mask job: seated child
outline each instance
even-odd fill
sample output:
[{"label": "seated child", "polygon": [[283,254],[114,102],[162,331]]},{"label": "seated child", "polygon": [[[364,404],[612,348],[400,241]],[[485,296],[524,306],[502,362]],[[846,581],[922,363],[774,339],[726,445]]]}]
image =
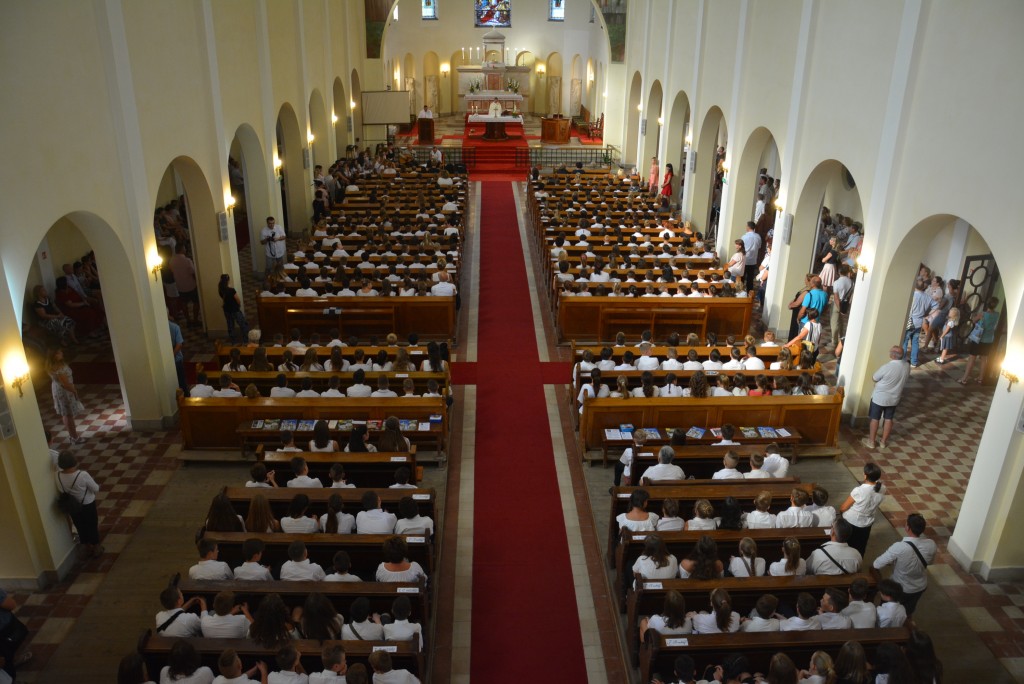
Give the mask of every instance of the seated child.
[{"label": "seated child", "polygon": [[738,546],[739,556],[732,556],[727,567],[728,572],[734,577],[759,577],[765,574],[766,563],[764,559],[757,557],[757,548],[756,543],[752,538],[743,537]]},{"label": "seated child", "polygon": [[695,517],[686,522],[685,530],[712,530],[717,529],[717,524],[714,516],[715,512],[713,506],[708,499],[701,499],[695,502],[694,510]]},{"label": "seated child", "polygon": [[810,501],[810,497],[805,490],[798,488],[793,488],[791,495],[791,506],[777,515],[776,522],[776,527],[781,528],[810,527],[815,526],[816,522],[814,514],[806,510],[805,507]]},{"label": "seated child", "polygon": [[800,631],[821,630],[822,628],[817,616],[818,608],[818,603],[810,593],[803,592],[798,595],[796,606],[797,615],[780,621],[780,631]]},{"label": "seated child", "polygon": [[679,504],[677,499],[668,498],[663,501],[662,508],[662,515],[656,526],[657,531],[681,531],[685,529],[685,520],[679,516]]},{"label": "seated child", "polygon": [[840,612],[846,607],[846,594],[834,588],[829,588],[824,591],[820,604],[818,618],[823,630],[836,629],[852,629],[851,619]]},{"label": "seated child", "polygon": [[[219,676],[213,680],[213,684],[230,684],[254,681],[266,681],[268,674],[268,669],[266,664],[260,660],[254,667],[243,673],[241,660],[234,649],[225,649],[218,658]],[[256,675],[260,675],[257,680],[252,680]]]},{"label": "seated child", "polygon": [[251,479],[244,484],[248,488],[270,488],[277,487],[275,476],[275,471],[268,471],[264,462],[257,462],[251,467],[250,472]]},{"label": "seated child", "polygon": [[325,645],[322,650],[321,656],[323,671],[309,674],[309,684],[324,684],[339,683],[345,680],[347,668],[345,650],[340,642],[333,642]]},{"label": "seated child", "polygon": [[197,546],[200,560],[188,570],[190,579],[199,580],[227,580],[233,578],[233,574],[228,564],[218,560],[219,550],[217,543],[206,538],[199,539]]},{"label": "seated child", "polygon": [[735,426],[729,423],[725,423],[721,428],[722,439],[711,446],[731,446],[738,445],[741,443],[731,440],[735,434],[736,430]]},{"label": "seated child", "polygon": [[789,460],[781,456],[779,446],[775,443],[771,443],[765,447],[765,457],[762,469],[773,477],[778,478],[783,478],[787,476],[789,465]]},{"label": "seated child", "polygon": [[226,638],[241,639],[247,637],[252,618],[246,603],[235,605],[235,594],[231,591],[225,590],[217,593],[214,599],[213,610],[202,614],[201,619],[202,637],[207,638]]},{"label": "seated child", "polygon": [[280,573],[280,579],[288,581],[322,581],[326,575],[322,568],[318,564],[310,562],[304,542],[297,540],[289,544],[288,551],[289,560],[283,564]]},{"label": "seated child", "polygon": [[745,479],[758,479],[771,478],[772,476],[762,469],[764,464],[765,459],[764,455],[754,453],[750,458],[751,470],[743,475]]},{"label": "seated child", "polygon": [[394,669],[392,663],[390,652],[379,650],[371,653],[369,660],[370,666],[373,670],[374,674],[373,681],[382,683],[387,682],[387,684],[420,684],[420,680],[405,669]]},{"label": "seated child", "polygon": [[277,671],[269,673],[266,684],[308,684],[308,678],[301,664],[300,654],[294,645],[289,644],[279,649],[276,659]]},{"label": "seated child", "polygon": [[324,581],[333,582],[362,582],[361,578],[349,572],[351,568],[351,560],[349,554],[343,550],[338,550],[333,557],[333,566],[334,572],[325,576]]},{"label": "seated child", "polygon": [[859,578],[853,581],[848,589],[848,595],[849,601],[846,607],[842,609],[841,613],[850,619],[854,628],[862,629],[875,627],[878,621],[877,609],[874,603],[868,600],[869,586],[867,579]]},{"label": "seated child", "polygon": [[291,459],[291,466],[294,477],[287,482],[287,487],[292,488],[323,488],[322,482],[317,478],[310,477],[308,465],[306,461],[303,457],[295,457]]},{"label": "seated child", "polygon": [[633,435],[633,445],[625,449],[619,460],[615,465],[614,480],[614,486],[625,485],[630,485],[632,481],[631,474],[631,468],[635,455],[639,453],[646,441],[647,436],[645,430],[641,429],[635,429]]},{"label": "seated child", "polygon": [[834,507],[827,505],[829,497],[828,491],[820,485],[815,485],[811,491],[812,504],[805,509],[814,514],[816,522],[816,526],[824,528],[830,528],[834,522],[836,517],[836,512]]},{"label": "seated child", "polygon": [[243,544],[242,551],[243,557],[248,559],[234,570],[234,579],[250,581],[273,580],[269,567],[260,564],[265,545],[261,539],[247,539]]},{"label": "seated child", "polygon": [[424,647],[421,624],[408,621],[411,614],[411,604],[408,596],[400,595],[393,600],[392,609],[393,622],[383,625],[385,641],[417,641],[419,651]]},{"label": "seated child", "polygon": [[779,600],[774,595],[766,594],[759,598],[754,609],[748,617],[742,619],[740,631],[747,632],[775,632],[780,631],[780,621],[776,614]]},{"label": "seated child", "polygon": [[878,585],[878,592],[881,598],[881,602],[877,608],[878,628],[902,627],[907,618],[906,611],[902,604],[903,590],[899,583],[891,579],[882,579]]},{"label": "seated child", "polygon": [[776,514],[769,512],[772,504],[772,496],[770,492],[766,490],[761,492],[755,497],[754,502],[756,510],[748,513],[746,517],[746,525],[747,529],[771,529],[776,527]]},{"label": "seated child", "polygon": [[347,482],[343,463],[334,463],[331,467],[329,473],[332,483],[330,488],[355,488],[356,484]]},{"label": "seated child", "polygon": [[[744,475],[738,471],[737,467],[739,462],[737,455],[733,451],[728,451],[723,458],[723,463],[724,467],[713,474],[712,479],[744,479]],[[724,435],[724,427],[723,429],[723,437]]]}]

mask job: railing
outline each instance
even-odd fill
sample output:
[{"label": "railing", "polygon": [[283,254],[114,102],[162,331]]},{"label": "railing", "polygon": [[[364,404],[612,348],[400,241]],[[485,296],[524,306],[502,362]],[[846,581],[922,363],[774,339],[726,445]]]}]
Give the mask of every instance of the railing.
[{"label": "railing", "polygon": [[537,146],[529,148],[531,165],[543,167],[557,167],[563,163],[571,169],[576,163],[582,162],[584,166],[615,167],[620,157],[620,152],[617,147],[609,145],[604,147],[591,147],[587,146],[577,147],[551,147]]}]

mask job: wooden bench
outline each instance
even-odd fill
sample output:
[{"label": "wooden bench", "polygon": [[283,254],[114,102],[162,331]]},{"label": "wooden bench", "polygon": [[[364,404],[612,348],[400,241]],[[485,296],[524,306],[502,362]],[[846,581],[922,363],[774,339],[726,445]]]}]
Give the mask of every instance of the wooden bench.
[{"label": "wooden bench", "polygon": [[[741,338],[749,331],[753,298],[721,297],[688,299],[651,297],[626,300],[619,297],[563,297],[558,306],[557,330],[559,344],[574,339],[597,343],[614,338],[614,334],[621,330],[638,336],[641,330],[652,330],[655,338],[663,338],[673,331],[684,335],[693,331],[703,338],[709,330],[723,337],[731,333]],[[628,325],[617,317],[624,314],[631,310],[636,316]],[[680,325],[678,321],[691,319],[700,323]]]},{"label": "wooden bench", "polygon": [[[343,647],[349,667],[357,662],[366,665],[368,673],[374,672],[367,662],[371,653],[378,650],[387,650],[390,654],[393,668],[407,670],[423,681],[427,681],[426,653],[418,651],[418,645],[413,642],[354,641],[338,641]],[[268,663],[271,671],[276,670],[275,661],[278,649],[261,647],[249,639],[218,639],[192,638],[188,640],[199,653],[203,665],[211,668],[214,672],[218,671],[217,661],[221,653],[229,647],[237,652],[243,664],[243,669],[250,669],[258,660]],[[180,639],[155,635],[149,629],[139,640],[139,650],[145,661],[149,672],[156,674],[167,664],[171,648]],[[308,672],[319,672],[323,670],[321,655],[325,643],[313,640],[292,640],[291,644],[298,650],[304,670]]]},{"label": "wooden bench", "polygon": [[[387,372],[371,371],[365,373],[363,383],[376,390],[379,377],[384,375],[389,381],[389,388],[402,397],[402,385],[405,379],[412,379],[417,394],[422,394],[427,391],[430,380],[438,382],[439,393],[445,393],[449,388],[450,377],[448,373],[409,372]],[[236,385],[243,389],[253,383],[264,397],[268,397],[270,390],[278,386],[277,379],[280,371],[266,371],[262,372],[250,371],[238,372],[214,370],[206,371],[209,383],[212,387],[218,387],[221,375],[228,374]],[[328,389],[331,377],[338,376],[342,393],[354,383],[354,372],[339,372],[317,371],[308,372],[296,371],[284,373],[287,379],[289,388],[298,391],[306,377],[312,381],[312,389],[321,393]],[[302,361],[300,357],[296,362]]]},{"label": "wooden bench", "polygon": [[[183,448],[188,449],[223,449],[241,445],[244,454],[246,445],[253,440],[257,443],[279,438],[279,434],[273,434],[268,430],[239,427],[260,420],[289,419],[302,420],[335,420],[341,418],[355,420],[384,420],[391,415],[428,423],[433,415],[441,415],[441,422],[432,426],[429,432],[411,432],[405,436],[418,443],[435,443],[439,451],[444,451],[448,431],[447,406],[444,397],[392,398],[261,398],[256,399],[236,398],[181,398],[178,402]],[[312,434],[298,432],[295,440],[309,439]],[[332,438],[348,437],[339,433]]]},{"label": "wooden bench", "polygon": [[[720,560],[727,566],[730,555],[738,555],[739,540],[748,536],[756,542],[759,556],[772,563],[782,557],[782,545],[786,538],[793,537],[800,540],[804,557],[808,555],[812,547],[816,548],[829,539],[828,532],[820,528],[808,528],[661,532],[656,533],[664,540],[669,551],[679,562],[688,555],[702,535],[709,535],[715,540]],[[620,612],[626,612],[626,593],[634,578],[632,570],[633,565],[642,553],[649,532],[634,532],[623,530],[615,555],[616,576],[614,585]]]},{"label": "wooden bench", "polygon": [[384,452],[362,453],[328,452],[282,452],[257,449],[257,459],[266,462],[268,470],[275,471],[277,484],[287,489],[287,484],[294,476],[290,463],[292,458],[301,457],[305,459],[309,470],[309,476],[319,478],[328,489],[331,484],[330,469],[337,462],[344,466],[347,483],[355,483],[364,488],[386,488],[395,483],[395,473],[397,469],[404,466],[409,468],[411,472],[410,484],[417,483],[416,449],[414,444],[409,452]]},{"label": "wooden bench", "polygon": [[[715,472],[723,468],[723,457],[728,451],[734,453],[740,460],[738,468],[744,472],[750,472],[749,459],[753,454],[765,454],[765,442],[735,446],[712,446],[708,445],[690,446],[674,446],[674,463],[682,468],[686,476],[698,479],[711,479]],[[646,444],[644,450],[635,455],[631,471],[631,481],[635,484],[641,484],[647,468],[658,463],[658,451],[657,440]],[[796,444],[789,443],[792,449],[789,455],[791,463],[795,462]],[[725,482],[754,484],[757,480],[718,481]],[[778,482],[778,478],[764,478],[771,482]]]},{"label": "wooden bench", "polygon": [[287,514],[288,506],[296,494],[301,493],[310,498],[310,514],[321,515],[326,513],[327,501],[333,495],[340,495],[343,501],[343,511],[354,516],[363,509],[361,499],[366,492],[372,490],[380,496],[382,508],[396,514],[399,501],[406,496],[411,496],[417,503],[421,514],[435,521],[435,529],[439,528],[437,504],[435,490],[431,488],[405,489],[375,488],[303,489],[281,487],[273,488],[226,487],[223,491],[229,499],[235,511],[244,518],[247,517],[250,503],[254,496],[263,495],[268,501],[275,516],[279,519]]},{"label": "wooden bench", "polygon": [[[688,476],[692,473],[695,477],[710,478],[713,473],[721,468],[721,460],[727,451],[732,451],[745,463],[747,458],[756,453],[764,453],[766,446],[773,443],[788,450],[792,461],[796,462],[796,452],[802,438],[801,433],[793,427],[784,428],[788,434],[774,437],[760,437],[754,438],[737,435],[743,444],[727,446],[713,444],[720,439],[708,429],[701,439],[687,437],[687,445],[674,445],[675,457]],[[659,430],[658,436],[648,438],[638,457],[639,470],[630,471],[636,473],[636,478],[641,478],[647,467],[657,462],[657,452],[670,441],[667,430]],[[615,439],[604,434],[600,441],[602,465],[607,465],[609,450],[622,450],[632,446],[632,437]],[[588,458],[584,452],[583,459]]]},{"label": "wooden bench", "polygon": [[[409,597],[413,612],[409,620],[422,623],[425,629],[430,621],[429,594],[424,583],[399,583],[366,581],[360,582],[270,581],[245,581],[241,580],[219,581],[183,579],[178,587],[186,599],[196,596],[204,598],[208,606],[212,607],[214,597],[221,591],[228,590],[234,592],[236,602],[247,602],[251,614],[255,612],[262,598],[269,594],[278,594],[288,607],[301,606],[309,594],[316,593],[322,594],[330,601],[337,611],[347,618],[352,603],[359,597],[369,599],[371,612],[390,613],[393,600],[402,594]],[[325,571],[331,573],[329,566]]]},{"label": "wooden bench", "polygon": [[773,497],[771,512],[778,512],[789,507],[791,491],[797,487],[809,492],[813,489],[813,484],[803,483],[795,485],[788,483],[775,483],[772,479],[762,480],[743,480],[741,484],[715,484],[703,486],[612,487],[608,527],[608,555],[609,567],[613,567],[614,551],[620,537],[620,528],[616,517],[630,510],[630,499],[633,492],[643,488],[649,495],[647,510],[659,514],[664,500],[673,499],[679,503],[680,518],[689,519],[693,518],[693,506],[699,499],[707,499],[718,509],[726,497],[735,497],[744,511],[754,510],[753,500],[761,491],[769,491]]},{"label": "wooden bench", "polygon": [[754,609],[759,598],[765,594],[772,594],[785,604],[794,605],[798,595],[803,592],[809,592],[817,598],[828,588],[834,588],[845,592],[856,579],[865,579],[869,586],[869,596],[873,595],[880,577],[877,570],[872,569],[868,572],[834,576],[795,576],[740,578],[730,577],[712,580],[680,579],[643,581],[630,585],[627,591],[627,615],[626,624],[628,649],[635,667],[638,663],[638,657],[640,644],[639,619],[661,613],[666,595],[671,591],[679,592],[683,597],[688,610],[708,610],[710,592],[720,587],[728,591],[732,602],[732,608],[742,616],[746,616]]},{"label": "wooden bench", "polygon": [[205,531],[201,537],[217,543],[220,551],[219,559],[234,568],[244,563],[243,544],[247,539],[260,539],[265,545],[261,563],[271,566],[272,575],[279,578],[281,567],[288,559],[288,546],[295,541],[305,542],[310,561],[319,564],[328,573],[332,567],[334,554],[341,549],[347,551],[352,561],[352,572],[363,579],[374,578],[378,566],[382,561],[382,546],[385,540],[395,536],[403,537],[408,545],[408,560],[418,562],[428,575],[432,574],[434,563],[433,545],[430,538],[420,535],[332,534],[317,533],[313,534],[218,532]]},{"label": "wooden bench", "polygon": [[279,332],[287,335],[291,328],[288,323],[289,317],[302,316],[306,322],[321,322],[314,326],[316,330],[335,328],[348,331],[352,328],[348,321],[358,321],[361,311],[390,311],[394,323],[387,332],[395,332],[401,339],[414,332],[426,340],[454,340],[456,336],[456,320],[455,297],[337,297],[323,298],[301,297],[260,297],[256,298],[258,318],[264,337]]},{"label": "wooden bench", "polygon": [[835,394],[814,396],[714,397],[700,399],[690,398],[633,398],[627,401],[613,398],[587,399],[584,403],[579,430],[580,443],[583,450],[602,448],[606,429],[617,429],[622,424],[628,423],[640,427],[655,427],[664,433],[667,428],[697,426],[701,427],[720,426],[728,423],[738,426],[786,426],[800,432],[800,447],[829,447],[838,451],[839,425],[844,397],[843,389],[838,387]]},{"label": "wooden bench", "polygon": [[909,630],[905,627],[896,628],[805,631],[690,635],[679,637],[665,637],[650,630],[640,652],[640,681],[649,682],[654,675],[660,673],[669,681],[675,659],[684,654],[692,657],[696,663],[698,676],[707,666],[720,665],[729,654],[741,653],[747,657],[752,671],[767,673],[772,656],[779,652],[785,653],[801,668],[805,667],[814,651],[827,651],[834,659],[842,645],[849,641],[856,641],[863,646],[870,662],[880,643],[890,641],[902,644],[909,639]]}]

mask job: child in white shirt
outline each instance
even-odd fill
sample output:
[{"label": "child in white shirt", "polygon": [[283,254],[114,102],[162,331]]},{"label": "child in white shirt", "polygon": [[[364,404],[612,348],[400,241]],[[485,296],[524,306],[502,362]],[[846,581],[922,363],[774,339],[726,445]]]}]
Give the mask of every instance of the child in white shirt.
[{"label": "child in white shirt", "polygon": [[776,527],[776,515],[769,512],[772,502],[772,494],[768,491],[762,491],[755,497],[754,502],[756,510],[747,514],[746,519],[746,527],[749,529],[771,529]]},{"label": "child in white shirt", "polygon": [[805,509],[814,514],[816,522],[816,526],[830,529],[836,518],[836,511],[834,507],[827,505],[829,494],[825,488],[819,485],[815,485],[811,491],[812,504]]},{"label": "child in white shirt", "polygon": [[745,537],[740,540],[738,547],[740,556],[732,556],[727,567],[730,574],[734,577],[757,577],[765,575],[765,559],[757,557],[757,549],[756,542],[751,538]]},{"label": "child in white shirt", "polygon": [[901,603],[903,592],[902,586],[897,582],[891,579],[884,579],[878,583],[878,592],[882,600],[877,609],[878,628],[895,627],[902,627],[907,618],[906,610]]},{"label": "child in white shirt", "polygon": [[773,477],[778,478],[782,478],[787,476],[789,465],[789,461],[780,454],[778,444],[772,443],[765,447],[765,457],[762,469]]},{"label": "child in white shirt", "polygon": [[777,515],[776,522],[776,527],[781,528],[811,527],[816,525],[815,515],[804,508],[810,500],[808,493],[802,489],[794,488],[791,494],[791,506]]},{"label": "child in white shirt", "polygon": [[771,478],[771,475],[762,469],[765,459],[764,455],[754,453],[750,458],[751,470],[743,475],[745,479],[760,479]]},{"label": "child in white shirt", "polygon": [[326,575],[322,568],[308,559],[308,554],[304,542],[297,540],[289,544],[288,555],[290,560],[285,562],[282,566],[279,579],[289,581],[322,581]]},{"label": "child in white shirt", "polygon": [[744,475],[737,470],[739,460],[736,454],[732,451],[728,451],[723,458],[723,462],[724,468],[719,470],[713,474],[712,479],[744,479]]}]

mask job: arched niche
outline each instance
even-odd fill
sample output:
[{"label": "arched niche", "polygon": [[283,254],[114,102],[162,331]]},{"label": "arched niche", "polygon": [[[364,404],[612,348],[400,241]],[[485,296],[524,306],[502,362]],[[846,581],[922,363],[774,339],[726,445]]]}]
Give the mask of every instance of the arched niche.
[{"label": "arched niche", "polygon": [[440,114],[444,107],[444,91],[441,81],[440,59],[435,51],[427,51],[423,58],[423,72],[422,102],[429,105],[436,116]]},{"label": "arched niche", "polygon": [[341,158],[345,156],[345,149],[349,142],[349,128],[351,124],[349,101],[342,78],[338,77],[334,79],[333,90],[333,125],[335,137],[336,158]]},{"label": "arched niche", "polygon": [[[718,106],[712,106],[706,114],[700,128],[697,144],[696,168],[692,181],[693,185],[692,221],[697,229],[709,236],[712,235],[712,226],[715,225],[724,187],[721,161],[717,153],[718,147],[727,147],[727,132],[724,114]],[[727,151],[726,159],[730,158]]]},{"label": "arched niche", "polygon": [[755,220],[759,226],[758,233],[764,236],[770,228],[774,227],[775,213],[770,206],[765,206],[763,215],[755,219],[755,210],[760,182],[760,169],[766,169],[766,175],[774,179],[779,177],[781,169],[778,147],[771,132],[766,127],[758,127],[749,136],[730,175],[733,197],[733,211],[726,239],[736,238],[743,234],[747,221]]},{"label": "arched niche", "polygon": [[241,173],[242,183],[237,183],[238,171],[229,170],[232,195],[236,202],[231,213],[236,227],[236,235],[247,235],[247,240],[238,239],[237,244],[240,252],[249,245],[252,272],[263,272],[265,257],[264,250],[259,248],[259,232],[264,223],[264,218],[272,213],[268,166],[258,134],[250,124],[241,124],[235,132],[229,157],[229,166],[236,164]]},{"label": "arched niche", "polygon": [[417,73],[415,57],[410,53],[406,53],[403,62],[403,67],[395,88],[397,90],[406,90],[410,91],[410,114],[414,115],[421,108],[422,102],[422,82]]},{"label": "arched niche", "polygon": [[584,97],[584,64],[581,55],[578,53],[572,56],[568,88],[569,95],[568,106],[568,112],[570,116],[578,116],[580,113],[580,107],[584,105],[583,95]]},{"label": "arched niche", "polygon": [[541,89],[545,93],[544,100],[540,105],[541,111],[549,115],[562,113],[564,100],[563,93],[565,86],[563,82],[563,58],[559,52],[551,52],[547,58],[546,70],[545,74],[546,86]]},{"label": "arched niche", "polygon": [[673,196],[682,197],[682,186],[687,176],[687,152],[688,148],[686,138],[690,129],[690,107],[689,100],[685,92],[679,91],[673,100],[672,106],[667,119],[668,131],[667,135],[666,148],[662,155],[666,161],[674,166]]},{"label": "arched niche", "polygon": [[458,67],[465,64],[461,50],[457,50],[452,53],[449,58],[450,73],[447,79],[442,79],[442,89],[446,94],[448,105],[447,111],[454,113],[460,111],[462,105],[459,99],[459,82],[460,77]]},{"label": "arched niche", "polygon": [[[643,177],[647,178],[652,158],[658,158],[659,163],[662,167],[661,171],[664,172],[665,159],[661,159],[659,152],[660,126],[658,122],[659,117],[663,119],[662,110],[663,93],[660,81],[654,80],[651,85],[641,118],[646,121],[646,133],[642,135],[642,155],[638,162],[638,169]],[[660,174],[658,180],[659,184],[661,180]]]},{"label": "arched niche", "polygon": [[276,128],[277,157],[281,164],[278,177],[281,184],[282,205],[285,209],[284,225],[289,234],[298,234],[308,228],[311,211],[306,194],[308,184],[304,165],[303,154],[305,147],[305,135],[300,130],[298,119],[291,105],[284,102],[279,112]]},{"label": "arched niche", "polygon": [[314,88],[310,94],[309,105],[309,132],[314,136],[311,147],[312,153],[311,167],[317,165],[323,166],[325,173],[333,160],[330,154],[328,118],[326,106],[322,95],[318,89]]},{"label": "arched niche", "polygon": [[642,77],[638,71],[632,76],[629,92],[627,107],[626,139],[623,148],[624,162],[628,165],[636,165],[640,124],[642,105]]},{"label": "arched niche", "polygon": [[540,113],[540,109],[546,100],[545,93],[541,86],[547,79],[541,79],[537,71],[537,65],[535,55],[530,51],[526,50],[516,53],[514,63],[517,66],[525,66],[530,68],[529,77],[529,93],[524,104],[524,109],[529,112]]}]

